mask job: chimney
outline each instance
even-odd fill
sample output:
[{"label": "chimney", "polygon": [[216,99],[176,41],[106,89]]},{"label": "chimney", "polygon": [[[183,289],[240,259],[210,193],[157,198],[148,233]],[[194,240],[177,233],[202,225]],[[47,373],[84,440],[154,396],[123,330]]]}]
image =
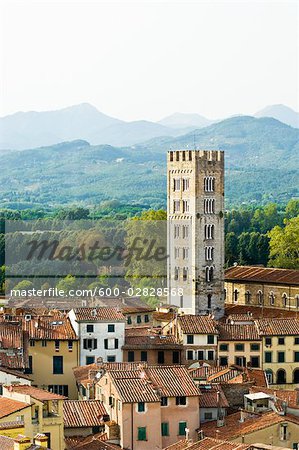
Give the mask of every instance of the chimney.
[{"label": "chimney", "polygon": [[31,442],[30,438],[27,437],[23,435],[19,435],[15,438],[14,439],[14,445],[13,449],[16,450],[25,450],[29,448],[32,445]]},{"label": "chimney", "polygon": [[245,415],[243,410],[241,408],[240,413],[240,418],[239,422],[241,423],[245,422]]},{"label": "chimney", "polygon": [[46,448],[48,448],[48,437],[46,435],[42,434],[37,434],[34,438],[34,444],[41,447]]}]

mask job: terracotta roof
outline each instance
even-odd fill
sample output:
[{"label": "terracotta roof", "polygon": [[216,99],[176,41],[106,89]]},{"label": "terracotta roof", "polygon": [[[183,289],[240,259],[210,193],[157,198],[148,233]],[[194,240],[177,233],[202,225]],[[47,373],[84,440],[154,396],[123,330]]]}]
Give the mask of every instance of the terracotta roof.
[{"label": "terracotta roof", "polygon": [[153,319],[159,322],[169,322],[175,317],[175,313],[173,312],[165,312],[155,311],[153,314]]},{"label": "terracotta roof", "polygon": [[110,370],[130,370],[135,369],[139,367],[140,363],[136,362],[132,363],[127,362],[119,363],[118,362],[112,363],[104,362],[106,363],[95,363],[88,365],[75,367],[73,370],[74,376],[78,384],[84,380],[94,379],[89,376],[92,373],[96,373],[101,369],[105,370],[109,369]]},{"label": "terracotta roof", "polygon": [[12,369],[5,367],[1,367],[0,365],[0,372],[6,373],[12,375],[13,375],[18,378],[21,378],[26,380],[33,381],[33,378],[27,375],[20,371],[13,369]]},{"label": "terracotta roof", "polygon": [[0,418],[2,418],[28,407],[30,404],[23,402],[18,401],[13,399],[4,397],[0,397]]},{"label": "terracotta roof", "polygon": [[256,386],[263,387],[267,387],[268,383],[265,371],[263,369],[257,368],[252,368],[246,367],[248,368],[243,368],[244,371],[246,376],[246,381],[253,382]]},{"label": "terracotta roof", "polygon": [[240,422],[240,412],[235,413],[225,417],[225,425],[222,427],[217,427],[216,421],[212,421],[201,424],[201,428],[203,431],[205,436],[214,438],[216,430],[218,430],[220,439],[228,440],[236,438],[241,435],[245,435],[271,426],[278,423],[290,421],[299,425],[299,418],[290,414],[284,415],[280,415],[274,412],[265,413],[246,418],[244,422]]},{"label": "terracotta roof", "polygon": [[163,449],[164,450],[249,450],[252,446],[252,444],[242,444],[235,442],[231,442],[207,437],[194,443],[184,440],[178,442]]},{"label": "terracotta roof", "polygon": [[108,371],[122,400],[129,403],[142,401],[151,402],[160,401],[160,397],[195,396],[200,396],[196,385],[190,376],[185,366],[145,366],[137,370],[125,371]]},{"label": "terracotta roof", "polygon": [[282,284],[289,285],[299,285],[299,270],[287,269],[272,268],[268,268],[256,266],[235,266],[228,268],[225,272],[225,281],[244,281]]},{"label": "terracotta roof", "polygon": [[204,365],[202,366],[193,368],[189,368],[189,374],[193,377],[191,378],[200,380],[198,379],[206,380],[210,377],[212,377],[215,373],[215,376],[218,376],[232,372],[231,368],[227,366],[214,366]]},{"label": "terracotta roof", "polygon": [[[222,408],[228,408],[229,406],[228,402],[222,389],[220,385],[216,384],[217,385],[200,385],[198,386],[200,394],[199,401],[200,408],[217,408],[218,406]],[[218,400],[218,396],[219,394],[219,402]],[[218,395],[217,394],[218,391]]]},{"label": "terracotta roof", "polygon": [[0,435],[0,446],[1,450],[14,450],[14,440],[12,438],[5,436]]},{"label": "terracotta roof", "polygon": [[[23,428],[24,426],[24,421],[12,421],[8,422],[4,422],[0,423],[0,430],[10,429]],[[27,406],[29,406],[28,404]]]},{"label": "terracotta roof", "polygon": [[74,310],[76,316],[76,320],[84,322],[87,321],[91,322],[98,321],[105,321],[103,322],[112,321],[126,321],[124,316],[119,308],[99,307],[97,308],[78,308]]},{"label": "terracotta roof", "polygon": [[23,334],[22,329],[18,323],[14,323],[2,322],[0,324],[0,348],[13,348],[15,349],[23,346]]},{"label": "terracotta roof", "polygon": [[273,389],[265,387],[257,386],[253,386],[250,388],[250,392],[253,393],[262,392],[269,395],[277,398],[287,403],[287,404],[290,408],[299,409],[299,390],[291,390],[277,389]]},{"label": "terracotta roof", "polygon": [[74,340],[78,339],[69,319],[66,317],[61,317],[57,318],[53,317],[37,316],[39,317],[33,317],[31,320],[27,321],[23,318],[23,327],[29,334],[29,338],[32,340]]},{"label": "terracotta roof", "polygon": [[[141,326],[139,327],[130,327],[125,329],[125,336],[145,336],[154,333],[155,329],[150,327],[151,326]],[[158,329],[157,332],[158,334]]]},{"label": "terracotta roof", "polygon": [[299,320],[295,318],[280,318],[278,319],[259,319],[255,321],[260,335],[268,336],[275,335],[299,335]]},{"label": "terracotta roof", "polygon": [[154,312],[155,310],[155,308],[148,306],[128,306],[124,306],[121,308],[123,315],[133,314],[137,313],[135,314],[141,313],[141,314],[149,312]]},{"label": "terracotta roof", "polygon": [[33,398],[40,401],[55,400],[63,400],[67,398],[61,395],[55,394],[45,390],[33,386],[25,385],[9,385],[11,386],[6,386],[7,390],[15,392],[26,395],[28,395]]},{"label": "terracotta roof", "polygon": [[73,428],[88,427],[97,426],[103,421],[103,417],[108,415],[104,406],[102,402],[98,400],[66,400],[63,405],[64,423],[65,428]]},{"label": "terracotta roof", "polygon": [[81,436],[65,436],[64,439],[65,445],[67,450],[70,450],[76,447],[80,442],[84,441],[85,437]]},{"label": "terracotta roof", "polygon": [[72,448],[75,450],[112,450],[116,449],[120,450],[120,447],[116,445],[107,442],[108,437],[106,433],[99,433],[91,435],[90,435],[85,438],[79,442],[78,443],[75,447]]},{"label": "terracotta roof", "polygon": [[246,315],[249,311],[252,315],[252,319],[267,318],[276,318],[293,317],[297,317],[296,311],[271,307],[266,307],[246,305],[229,304],[225,304],[225,310],[226,318],[233,314],[242,315]]},{"label": "terracotta roof", "polygon": [[219,331],[219,341],[257,341],[262,339],[259,336],[257,328],[255,324],[251,325],[231,324],[227,324],[219,323],[217,327]]},{"label": "terracotta roof", "polygon": [[185,315],[177,317],[178,322],[184,334],[219,334],[216,327],[216,323],[214,319],[207,315],[206,316],[198,315]]},{"label": "terracotta roof", "polygon": [[150,349],[159,347],[164,348],[168,348],[172,349],[177,348],[182,348],[182,345],[177,342],[174,336],[170,335],[155,335],[151,335],[131,336],[126,336],[124,346],[122,347],[123,349],[134,348],[143,348]]}]

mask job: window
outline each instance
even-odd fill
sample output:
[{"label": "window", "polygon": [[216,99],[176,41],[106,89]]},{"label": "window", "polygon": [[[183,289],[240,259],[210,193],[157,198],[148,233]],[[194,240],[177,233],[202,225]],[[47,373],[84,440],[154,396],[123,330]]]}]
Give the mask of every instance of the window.
[{"label": "window", "polygon": [[95,361],[95,357],[93,356],[86,356],[86,365],[89,365],[94,363]]},{"label": "window", "polygon": [[25,369],[25,374],[32,374],[33,372],[33,360],[31,355],[30,354],[28,362],[29,365],[30,366]]},{"label": "window", "polygon": [[233,292],[233,300],[235,303],[238,302],[238,297],[239,293],[237,289],[236,288]]},{"label": "window", "polygon": [[183,281],[186,281],[187,280],[189,275],[189,271],[188,267],[183,267]]},{"label": "window", "polygon": [[283,293],[282,298],[283,306],[286,307],[287,307],[288,301],[288,297],[286,293]]},{"label": "window", "polygon": [[220,344],[219,348],[221,352],[222,351],[223,351],[227,352],[229,347],[228,344]]},{"label": "window", "polygon": [[183,250],[183,259],[188,260],[189,256],[189,251],[188,247],[184,247]]},{"label": "window", "polygon": [[193,360],[193,351],[192,350],[188,350],[187,353],[187,360]]},{"label": "window", "polygon": [[175,247],[174,252],[175,250],[175,259],[178,259],[180,256],[180,248],[179,247]]},{"label": "window", "polygon": [[259,351],[260,349],[260,344],[252,343],[250,346],[251,351]]},{"label": "window", "polygon": [[180,226],[178,225],[174,225],[174,238],[179,238],[180,236]]},{"label": "window", "polygon": [[164,364],[164,351],[158,351],[158,364]]},{"label": "window", "polygon": [[280,363],[284,363],[285,361],[285,352],[283,352],[279,351],[278,353],[277,351],[277,356],[279,364]]},{"label": "window", "polygon": [[278,337],[278,345],[285,345],[285,338],[283,337]]},{"label": "window", "polygon": [[173,190],[176,191],[180,191],[180,179],[178,179],[174,178],[173,181]]},{"label": "window", "polygon": [[179,351],[173,351],[172,356],[172,360],[173,364],[179,364],[180,362],[180,355]]},{"label": "window", "polygon": [[115,332],[115,325],[113,324],[108,324],[108,332]]},{"label": "window", "polygon": [[164,436],[169,436],[169,424],[166,422],[162,423],[161,424],[161,435]]},{"label": "window", "polygon": [[213,416],[212,412],[205,412],[204,414],[204,418],[206,421],[211,420],[213,420]]},{"label": "window", "polygon": [[182,204],[183,208],[183,213],[189,212],[189,200],[183,200]]},{"label": "window", "polygon": [[180,201],[176,200],[174,201],[173,202],[173,211],[174,213],[179,212],[180,212]]},{"label": "window", "polygon": [[189,191],[190,183],[190,179],[188,178],[183,178],[182,183],[183,181],[183,191]]},{"label": "window", "polygon": [[297,351],[295,352],[294,353],[294,362],[299,362],[299,352]]},{"label": "window", "polygon": [[127,324],[130,325],[132,324],[132,320],[131,316],[128,316],[127,319]]},{"label": "window", "polygon": [[147,351],[141,351],[141,361],[146,362],[147,360]]},{"label": "window", "polygon": [[42,340],[42,347],[47,347],[47,341],[46,340]]},{"label": "window", "polygon": [[220,366],[227,366],[228,364],[228,357],[220,356],[219,361]]},{"label": "window", "polygon": [[187,428],[187,424],[184,420],[184,422],[179,422],[179,436],[184,436],[186,432],[185,429]]},{"label": "window", "polygon": [[60,345],[60,341],[59,340],[55,340],[55,351],[59,351]]},{"label": "window", "polygon": [[267,379],[269,384],[273,384],[273,371],[271,369],[267,369],[265,370]]},{"label": "window", "polygon": [[138,402],[138,412],[145,412],[145,403],[143,402]]},{"label": "window", "polygon": [[266,337],[265,340],[265,345],[268,346],[272,346],[272,338],[270,337]]},{"label": "window", "polygon": [[108,355],[107,358],[107,362],[115,362],[116,361],[116,357],[113,355]]},{"label": "window", "polygon": [[260,289],[257,293],[257,301],[259,305],[262,305],[263,303],[263,293]]},{"label": "window", "polygon": [[239,356],[235,357],[235,364],[238,366],[245,367],[246,365],[246,358],[242,356]]},{"label": "window", "polygon": [[90,338],[87,338],[83,339],[83,348],[88,350],[92,350],[97,349],[97,339]]},{"label": "window", "polygon": [[269,297],[269,302],[271,306],[274,306],[275,302],[275,296],[273,292],[270,292]]},{"label": "window", "polygon": [[207,214],[211,214],[215,213],[215,201],[216,200],[208,198],[210,199],[204,199],[204,213]]},{"label": "window", "polygon": [[146,435],[146,427],[138,427],[138,441],[145,441],[147,440]]},{"label": "window", "polygon": [[214,337],[215,339],[214,335],[208,335],[207,338],[207,343],[210,344],[214,344]]},{"label": "window", "polygon": [[210,240],[210,239],[214,239],[214,224],[206,224],[204,229],[205,239]]},{"label": "window", "polygon": [[245,301],[248,305],[250,303],[251,295],[250,291],[247,290],[245,293]]},{"label": "window", "polygon": [[287,427],[289,426],[286,424],[281,424],[280,427],[280,440],[287,440],[288,438]]},{"label": "window", "polygon": [[89,333],[93,333],[94,331],[94,325],[92,324],[87,324],[86,327],[86,332]]},{"label": "window", "polygon": [[213,295],[209,294],[207,296],[208,301],[207,304],[208,309],[211,309],[212,305],[212,296]]},{"label": "window", "polygon": [[205,257],[206,261],[211,261],[213,260],[214,252],[214,247],[210,246],[206,246],[208,247],[205,247]]},{"label": "window", "polygon": [[279,369],[277,372],[276,376],[276,380],[277,384],[285,384],[286,382],[286,373],[284,369]]},{"label": "window", "polygon": [[198,352],[198,360],[199,360],[201,361],[205,359],[204,351],[200,350]]},{"label": "window", "polygon": [[178,280],[179,278],[179,267],[175,267],[174,272],[174,280]]},{"label": "window", "polygon": [[142,321],[141,315],[137,315],[137,316],[136,320],[139,325]]},{"label": "window", "polygon": [[53,374],[63,374],[63,356],[53,356]]},{"label": "window", "polygon": [[205,272],[205,276],[206,282],[212,282],[213,280],[213,271],[214,273],[213,267],[206,267]]},{"label": "window", "polygon": [[147,323],[149,322],[149,317],[150,316],[146,315],[144,317],[144,322]]},{"label": "window", "polygon": [[69,340],[68,343],[68,350],[71,351],[73,350],[73,341]]},{"label": "window", "polygon": [[187,335],[187,344],[194,344],[194,335]]},{"label": "window", "polygon": [[242,352],[244,351],[244,344],[235,344],[235,351]]},{"label": "window", "polygon": [[128,351],[128,362],[134,362],[135,357],[134,352],[135,351]]},{"label": "window", "polygon": [[168,398],[166,397],[161,397],[161,406],[165,407],[168,406]]},{"label": "window", "polygon": [[265,362],[268,363],[272,363],[272,352],[265,352],[264,358],[265,356]]},{"label": "window", "polygon": [[207,192],[213,192],[215,188],[215,178],[211,176],[209,176],[204,178],[204,191]]},{"label": "window", "polygon": [[250,359],[250,363],[251,367],[258,368],[260,366],[259,357],[260,356],[251,356]]},{"label": "window", "polygon": [[183,225],[183,238],[185,239],[189,237],[189,226],[187,225]]},{"label": "window", "polygon": [[295,337],[294,339],[294,343],[295,345],[299,345],[299,337]]},{"label": "window", "polygon": [[35,341],[34,340],[30,340],[30,347],[34,347],[35,345]]},{"label": "window", "polygon": [[68,385],[49,385],[47,390],[55,394],[62,395],[68,397]]},{"label": "window", "polygon": [[214,359],[214,351],[212,351],[208,350],[207,355],[208,355],[208,359],[209,361],[213,361]]},{"label": "window", "polygon": [[176,397],[176,405],[179,406],[185,406],[186,404],[186,396],[178,396],[180,397]]}]

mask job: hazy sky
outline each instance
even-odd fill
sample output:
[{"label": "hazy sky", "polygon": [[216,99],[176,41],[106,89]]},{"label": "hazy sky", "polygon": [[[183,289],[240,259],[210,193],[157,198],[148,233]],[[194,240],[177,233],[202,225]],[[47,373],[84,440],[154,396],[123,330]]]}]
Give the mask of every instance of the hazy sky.
[{"label": "hazy sky", "polygon": [[206,1],[112,1],[28,1],[0,0],[1,10],[1,79],[0,116],[20,110],[42,110],[55,109],[83,102],[90,102],[104,113],[126,120],[144,119],[157,120],[176,111],[199,113],[211,118],[218,118],[239,113],[251,114],[269,104],[284,103],[298,110],[298,32],[299,26],[297,1]]}]

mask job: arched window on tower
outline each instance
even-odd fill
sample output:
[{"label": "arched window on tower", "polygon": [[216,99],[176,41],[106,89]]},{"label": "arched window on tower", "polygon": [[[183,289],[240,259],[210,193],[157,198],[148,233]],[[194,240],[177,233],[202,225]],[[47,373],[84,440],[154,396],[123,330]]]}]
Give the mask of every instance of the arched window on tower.
[{"label": "arched window on tower", "polygon": [[251,297],[251,293],[248,289],[245,293],[245,303],[248,304],[250,303]]},{"label": "arched window on tower", "polygon": [[259,305],[262,305],[263,303],[263,293],[260,289],[257,293],[257,301]]},{"label": "arched window on tower", "polygon": [[207,297],[208,299],[208,309],[211,309],[212,305],[212,295],[210,294],[209,293]]},{"label": "arched window on tower", "polygon": [[282,298],[283,306],[286,307],[288,306],[288,297],[286,293],[283,293]]},{"label": "arched window on tower", "polygon": [[271,291],[269,295],[269,302],[271,306],[274,306],[275,302],[275,296],[273,292]]}]

